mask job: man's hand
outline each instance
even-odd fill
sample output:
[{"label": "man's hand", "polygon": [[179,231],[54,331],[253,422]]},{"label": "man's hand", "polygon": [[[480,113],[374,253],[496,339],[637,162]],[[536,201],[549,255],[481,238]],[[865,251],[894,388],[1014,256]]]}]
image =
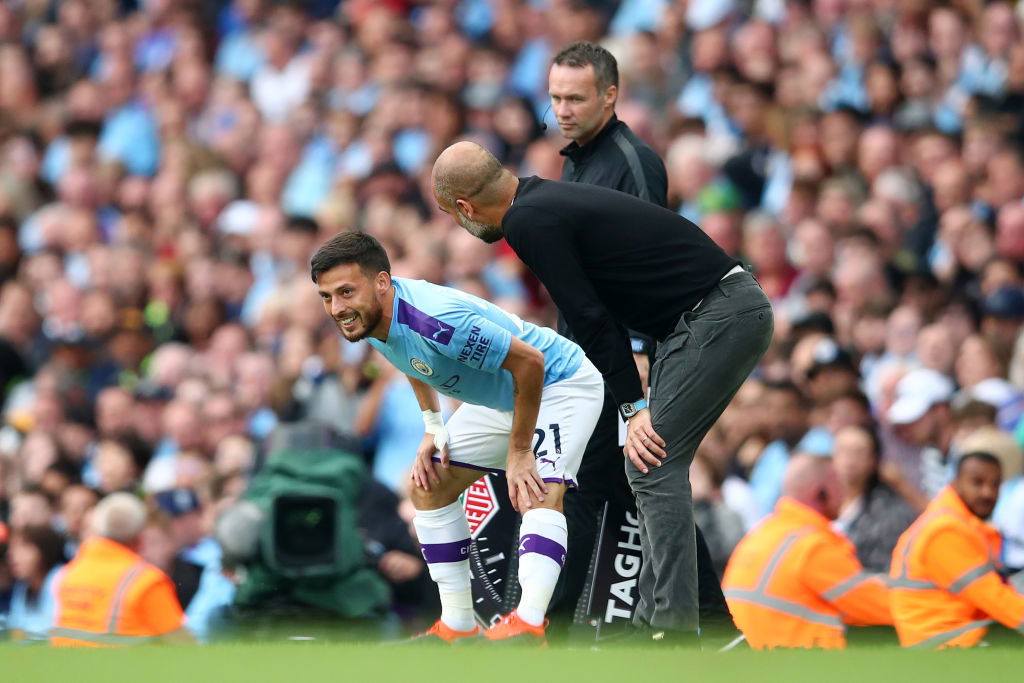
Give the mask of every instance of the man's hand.
[{"label": "man's hand", "polygon": [[647,397],[649,382],[650,360],[648,355],[644,353],[633,353],[633,357],[637,368],[641,383],[643,396]]},{"label": "man's hand", "polygon": [[[430,484],[439,485],[440,479],[435,470],[432,458],[438,451],[434,443],[434,435],[426,432],[419,446],[410,473],[410,477],[414,485],[426,491],[430,491]],[[441,466],[446,469],[450,466],[448,445],[445,444],[440,452]]]},{"label": "man's hand", "polygon": [[627,423],[627,429],[626,442],[623,451],[626,457],[644,474],[648,473],[648,465],[661,466],[661,459],[665,458],[667,454],[664,450],[665,442],[654,430],[651,421],[650,410],[646,408],[633,415]]},{"label": "man's hand", "polygon": [[424,563],[421,558],[396,550],[391,550],[382,555],[378,564],[378,569],[383,576],[392,582],[398,583],[411,580],[420,575],[424,568]]},{"label": "man's hand", "polygon": [[514,509],[521,514],[534,507],[534,500],[538,503],[543,502],[547,488],[537,471],[534,455],[530,449],[510,449],[507,457],[506,470],[509,497]]}]

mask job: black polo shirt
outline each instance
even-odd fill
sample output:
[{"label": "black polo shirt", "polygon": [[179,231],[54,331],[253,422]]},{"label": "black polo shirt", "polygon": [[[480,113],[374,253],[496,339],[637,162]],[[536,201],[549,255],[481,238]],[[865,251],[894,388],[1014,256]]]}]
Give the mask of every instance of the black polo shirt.
[{"label": "black polo shirt", "polygon": [[632,357],[626,327],[663,341],[672,331],[682,313],[693,308],[738,261],[725,253],[697,226],[670,210],[621,192],[588,184],[551,181],[533,177],[521,178],[513,203],[501,223],[507,242],[547,288],[581,347],[604,376],[618,403],[638,400],[642,396],[639,377]]},{"label": "black polo shirt", "polygon": [[628,126],[613,115],[597,135],[581,147],[574,141],[559,151],[567,159],[563,165],[561,181],[585,183],[618,190],[651,202],[663,207],[667,207],[667,175],[665,167],[657,153],[634,133]]}]

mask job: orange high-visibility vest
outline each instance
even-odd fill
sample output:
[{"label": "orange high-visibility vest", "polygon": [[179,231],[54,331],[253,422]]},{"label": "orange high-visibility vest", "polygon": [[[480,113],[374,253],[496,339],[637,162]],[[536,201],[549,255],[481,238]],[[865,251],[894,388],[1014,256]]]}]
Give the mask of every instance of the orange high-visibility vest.
[{"label": "orange high-visibility vest", "polygon": [[1024,597],[1005,584],[998,573],[1001,538],[998,531],[972,513],[953,489],[947,485],[936,497],[914,523],[900,538],[894,550],[890,572],[891,602],[896,629],[902,646],[923,649],[972,646],[980,641],[993,620],[1024,632]]},{"label": "orange high-visibility vest", "polygon": [[57,615],[50,642],[57,646],[114,646],[139,644],[182,627],[184,616],[171,581],[161,570],[145,561],[137,554],[122,544],[104,538],[94,537],[83,542],[77,554],[56,579]]},{"label": "orange high-visibility vest", "polygon": [[882,577],[865,572],[850,542],[832,530],[827,519],[816,511],[791,498],[782,497],[773,513],[744,537],[733,552],[724,575],[722,587],[735,622],[753,648],[817,648],[840,649],[846,645],[844,624],[859,625],[892,624],[886,586]]}]

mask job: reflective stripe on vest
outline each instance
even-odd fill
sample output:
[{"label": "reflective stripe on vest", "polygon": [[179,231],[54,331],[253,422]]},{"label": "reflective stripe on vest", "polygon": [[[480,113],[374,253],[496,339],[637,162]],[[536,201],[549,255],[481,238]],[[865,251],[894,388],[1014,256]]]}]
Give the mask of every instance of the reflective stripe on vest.
[{"label": "reflective stripe on vest", "polygon": [[723,590],[725,597],[745,601],[817,624],[842,628],[842,620],[834,615],[819,612],[801,604],[767,594],[766,588],[775,570],[787,551],[810,527],[804,527],[786,538],[771,558],[762,572],[761,577],[754,589],[727,589]]},{"label": "reflective stripe on vest", "polygon": [[890,588],[896,588],[912,590],[942,590],[939,586],[933,582],[927,580],[911,579],[908,575],[908,561],[913,543],[921,532],[926,523],[939,516],[940,512],[935,512],[920,520],[922,525],[907,539],[901,554],[900,571],[897,577],[889,579],[888,584]]},{"label": "reflective stripe on vest", "polygon": [[910,646],[913,649],[930,649],[935,648],[947,643],[957,637],[974,629],[986,627],[994,622],[990,619],[971,622],[960,627],[936,634],[914,645]]},{"label": "reflective stripe on vest", "polygon": [[107,634],[115,634],[122,601],[125,593],[132,582],[145,567],[146,565],[145,561],[140,560],[128,571],[122,579],[115,593],[107,629]]},{"label": "reflective stripe on vest", "polygon": [[131,636],[108,633],[97,633],[64,627],[54,627],[49,631],[50,638],[65,638],[106,645],[119,646],[125,646],[141,644],[152,641],[153,637],[145,636]]},{"label": "reflective stripe on vest", "polygon": [[958,594],[964,590],[975,581],[995,570],[995,567],[988,561],[977,567],[966,572],[950,584],[949,590],[951,593]]},{"label": "reflective stripe on vest", "polygon": [[151,636],[133,636],[117,634],[116,629],[124,596],[133,581],[145,568],[147,563],[141,559],[127,571],[119,583],[114,595],[106,633],[100,633],[64,627],[55,627],[50,630],[50,637],[74,639],[101,644],[123,646],[141,644],[152,640]]},{"label": "reflective stripe on vest", "polygon": [[[889,588],[896,588],[914,590],[943,590],[940,586],[929,580],[912,579],[908,577],[908,561],[912,546],[923,529],[919,528],[907,541],[902,550],[899,576],[888,581]],[[989,561],[966,572],[952,583],[947,590],[951,593],[957,594],[963,591],[974,581],[990,572],[995,570],[995,566]],[[922,526],[946,511],[937,511],[921,520]]]},{"label": "reflective stripe on vest", "polygon": [[822,594],[823,598],[831,602],[839,598],[860,585],[864,582],[876,577],[877,575],[869,572],[861,571],[848,578]]}]

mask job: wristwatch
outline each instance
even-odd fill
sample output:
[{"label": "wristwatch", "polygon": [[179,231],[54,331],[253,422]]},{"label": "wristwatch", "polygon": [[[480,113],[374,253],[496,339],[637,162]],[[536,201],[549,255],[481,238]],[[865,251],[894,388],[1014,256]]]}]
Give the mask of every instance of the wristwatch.
[{"label": "wristwatch", "polygon": [[648,407],[648,403],[646,399],[641,399],[635,402],[629,402],[620,404],[619,409],[621,415],[627,420],[640,411],[645,409]]}]

